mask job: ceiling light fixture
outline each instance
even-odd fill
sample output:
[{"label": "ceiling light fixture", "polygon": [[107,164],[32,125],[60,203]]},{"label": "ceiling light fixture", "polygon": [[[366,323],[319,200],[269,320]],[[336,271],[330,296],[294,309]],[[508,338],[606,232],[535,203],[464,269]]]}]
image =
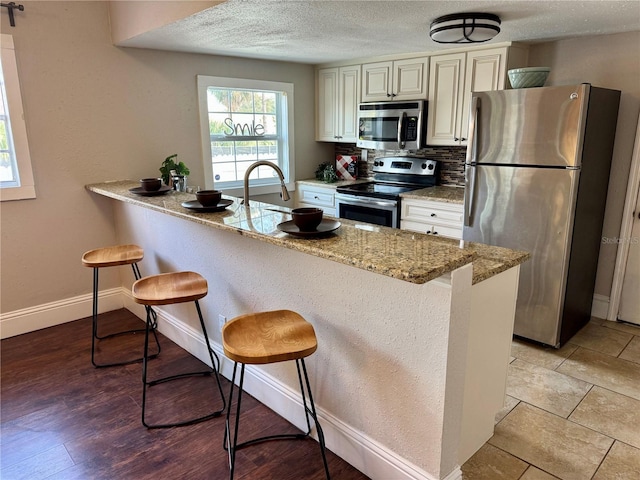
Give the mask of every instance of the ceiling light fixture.
[{"label": "ceiling light fixture", "polygon": [[484,13],[462,13],[443,16],[438,18],[431,23],[430,30],[430,36],[432,40],[438,43],[450,43],[454,44],[477,43],[485,42],[495,37],[500,31],[501,20],[497,15]]}]

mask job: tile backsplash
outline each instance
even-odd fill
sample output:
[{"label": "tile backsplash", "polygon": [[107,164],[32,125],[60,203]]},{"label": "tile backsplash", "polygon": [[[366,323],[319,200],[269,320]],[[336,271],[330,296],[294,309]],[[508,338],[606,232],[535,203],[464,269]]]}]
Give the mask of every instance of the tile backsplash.
[{"label": "tile backsplash", "polygon": [[[458,186],[464,186],[464,163],[466,152],[466,147],[428,147],[411,153],[412,156],[422,157],[439,161],[440,163],[440,173],[439,184],[443,185]],[[367,178],[373,176],[372,169],[373,162],[377,157],[399,155],[406,155],[407,151],[373,150],[367,150],[367,160],[358,162],[358,178]],[[362,158],[362,149],[353,144],[335,143],[335,155],[355,155]]]}]

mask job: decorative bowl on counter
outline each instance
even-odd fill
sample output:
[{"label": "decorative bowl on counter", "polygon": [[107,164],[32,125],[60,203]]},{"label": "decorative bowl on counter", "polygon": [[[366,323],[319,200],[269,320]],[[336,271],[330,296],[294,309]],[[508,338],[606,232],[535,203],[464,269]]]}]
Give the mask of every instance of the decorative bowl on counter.
[{"label": "decorative bowl on counter", "polygon": [[522,68],[512,69],[508,71],[508,75],[511,86],[515,89],[521,88],[542,87],[546,81],[550,71],[550,68],[546,67],[528,67],[526,68]]},{"label": "decorative bowl on counter", "polygon": [[161,188],[162,184],[162,180],[159,178],[145,178],[140,180],[140,185],[143,190],[148,192],[157,191]]},{"label": "decorative bowl on counter", "polygon": [[210,207],[215,206],[219,203],[221,199],[222,193],[221,191],[213,190],[202,190],[197,192],[196,191],[196,196],[197,200],[202,206],[206,207]]},{"label": "decorative bowl on counter", "polygon": [[323,210],[319,208],[306,207],[304,208],[297,208],[292,210],[291,213],[293,221],[300,231],[305,232],[311,232],[317,229],[321,222],[323,217]]}]

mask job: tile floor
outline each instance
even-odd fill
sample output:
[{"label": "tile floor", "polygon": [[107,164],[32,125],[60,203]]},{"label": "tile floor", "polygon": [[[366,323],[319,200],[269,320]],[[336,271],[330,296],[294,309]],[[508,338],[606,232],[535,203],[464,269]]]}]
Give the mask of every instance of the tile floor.
[{"label": "tile floor", "polygon": [[545,348],[517,340],[513,340],[505,406],[497,416],[494,436],[462,467],[464,480],[547,480],[552,479],[575,480],[640,480],[640,327],[593,318],[588,324],[560,349]]}]

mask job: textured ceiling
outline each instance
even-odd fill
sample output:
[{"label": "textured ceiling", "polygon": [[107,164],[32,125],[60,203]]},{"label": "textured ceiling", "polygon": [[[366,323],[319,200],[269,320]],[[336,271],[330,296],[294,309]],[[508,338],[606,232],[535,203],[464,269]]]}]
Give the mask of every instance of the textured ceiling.
[{"label": "textured ceiling", "polygon": [[640,30],[640,1],[579,1],[573,0],[551,1],[528,0],[490,1],[438,1],[372,0],[366,1],[344,0],[229,0],[224,3],[179,21],[135,37],[121,44],[127,46],[298,62],[315,64],[403,53],[436,51],[448,48],[430,40],[428,33],[430,23],[439,16],[462,12],[484,12],[496,14],[502,19],[501,33],[487,44],[509,41],[547,41],[578,36],[606,34]]}]

